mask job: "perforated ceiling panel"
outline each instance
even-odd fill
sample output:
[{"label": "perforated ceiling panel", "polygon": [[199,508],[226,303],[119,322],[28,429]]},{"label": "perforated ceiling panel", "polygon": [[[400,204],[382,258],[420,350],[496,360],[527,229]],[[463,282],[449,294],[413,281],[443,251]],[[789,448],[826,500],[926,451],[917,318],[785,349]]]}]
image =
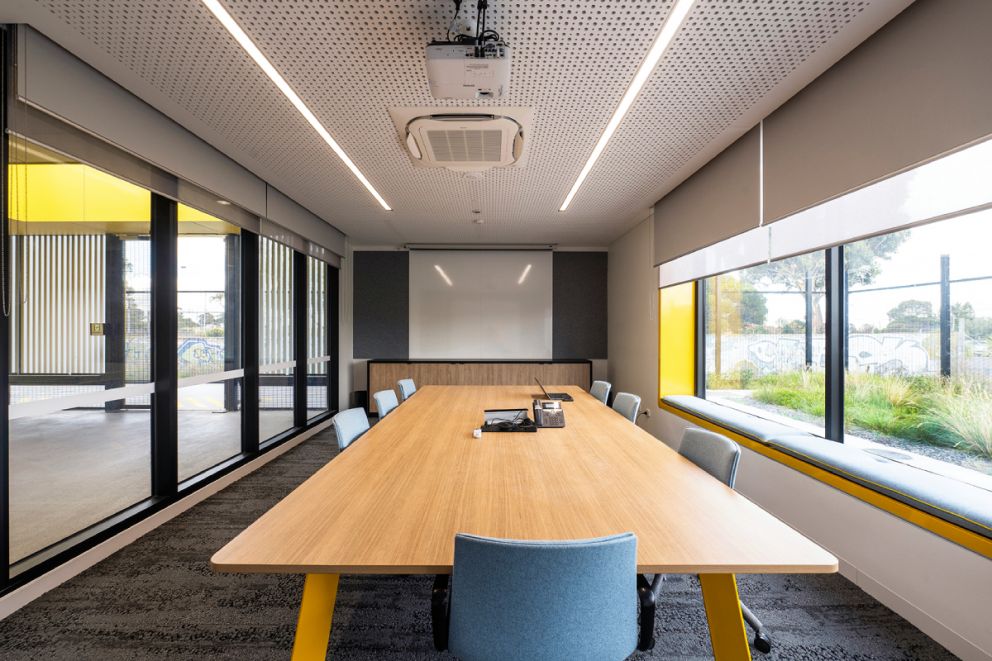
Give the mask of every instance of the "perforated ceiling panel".
[{"label": "perforated ceiling panel", "polygon": [[[36,0],[60,20],[209,129],[208,141],[246,160],[245,165],[362,243],[447,242],[549,242],[570,245],[606,245],[629,227],[631,221],[671,187],[675,176],[728,130],[806,60],[832,44],[867,9],[887,0],[699,0],[673,45],[566,214],[557,211],[671,7],[670,0],[636,2],[491,0],[488,23],[514,47],[510,94],[492,102],[441,102],[428,95],[423,48],[431,38],[443,38],[454,5],[447,0],[330,2],[314,0],[224,0],[224,4],[395,209],[384,213],[198,0]],[[387,111],[391,107],[425,106],[458,107],[487,105],[522,106],[535,110],[525,167],[489,171],[477,180],[447,170],[413,168]],[[472,209],[481,209],[485,225],[474,225]],[[463,13],[471,17],[471,0],[464,1]],[[892,16],[906,3],[893,3]]]}]

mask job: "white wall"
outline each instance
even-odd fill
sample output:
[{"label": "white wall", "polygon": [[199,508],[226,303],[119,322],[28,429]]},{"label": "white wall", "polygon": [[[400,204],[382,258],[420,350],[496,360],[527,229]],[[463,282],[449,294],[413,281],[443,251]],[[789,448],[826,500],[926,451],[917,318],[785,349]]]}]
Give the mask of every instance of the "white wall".
[{"label": "white wall", "polygon": [[[745,449],[739,471],[737,490],[832,552],[840,559],[842,574],[963,659],[992,659],[992,561],[763,456]],[[610,246],[609,273],[609,376],[616,389],[640,393],[653,418],[640,424],[674,448],[688,423],[657,408],[657,270],[651,266],[652,224],[650,217]],[[765,622],[774,630],[774,620]]]},{"label": "white wall", "polygon": [[657,270],[653,265],[653,215],[649,217],[610,246],[608,262],[608,354],[607,379],[613,386],[613,393],[623,391],[639,395],[642,399],[642,410],[649,411],[649,417],[640,417],[638,424],[662,439],[673,429],[671,422],[661,416],[657,405],[658,363],[658,281]]}]

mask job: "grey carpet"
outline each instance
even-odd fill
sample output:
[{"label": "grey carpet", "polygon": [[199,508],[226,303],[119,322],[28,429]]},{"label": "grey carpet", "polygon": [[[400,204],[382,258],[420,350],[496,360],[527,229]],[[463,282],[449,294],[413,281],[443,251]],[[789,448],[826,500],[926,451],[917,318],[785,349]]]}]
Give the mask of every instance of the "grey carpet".
[{"label": "grey carpet", "polygon": [[[0,622],[0,657],[9,661],[33,659],[237,659],[288,659],[302,583],[296,576],[220,575],[209,570],[210,555],[325,463],[336,452],[332,432],[325,431]],[[950,659],[954,657],[922,633],[839,575],[740,577],[740,590],[747,603],[764,619],[776,642],[769,656],[756,654],[756,659],[805,660],[903,660]],[[429,612],[430,577],[342,577],[330,647],[330,658],[344,660],[452,658],[435,652],[431,646]],[[659,608],[658,645],[651,654],[636,654],[637,659],[711,659],[707,629],[697,581],[689,577],[670,577]]]}]

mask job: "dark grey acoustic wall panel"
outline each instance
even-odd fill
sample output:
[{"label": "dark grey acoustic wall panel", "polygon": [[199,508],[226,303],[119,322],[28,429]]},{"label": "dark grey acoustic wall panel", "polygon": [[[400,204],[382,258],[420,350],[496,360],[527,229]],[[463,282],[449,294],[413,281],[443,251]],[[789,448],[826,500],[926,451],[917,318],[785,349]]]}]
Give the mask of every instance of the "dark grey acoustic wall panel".
[{"label": "dark grey acoustic wall panel", "polygon": [[354,358],[409,359],[409,254],[403,251],[359,251],[353,253],[354,265]]},{"label": "dark grey acoustic wall panel", "polygon": [[608,252],[554,252],[553,260],[553,359],[607,359],[607,294]]}]

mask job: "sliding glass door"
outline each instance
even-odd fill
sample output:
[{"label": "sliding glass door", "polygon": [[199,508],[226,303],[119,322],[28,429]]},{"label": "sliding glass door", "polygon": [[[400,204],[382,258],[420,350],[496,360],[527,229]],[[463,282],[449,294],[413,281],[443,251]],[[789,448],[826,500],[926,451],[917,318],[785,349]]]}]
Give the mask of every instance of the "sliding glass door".
[{"label": "sliding glass door", "polygon": [[234,225],[180,203],[178,210],[177,279],[178,443],[178,480],[182,481],[241,453],[241,406],[244,371],[241,363],[240,228]]},{"label": "sliding glass door", "polygon": [[150,192],[21,138],[9,142],[9,288],[3,304],[9,321],[9,488],[10,562],[15,563],[53,546],[62,540],[150,496],[151,425],[148,398],[151,392],[148,291],[150,284]]}]

